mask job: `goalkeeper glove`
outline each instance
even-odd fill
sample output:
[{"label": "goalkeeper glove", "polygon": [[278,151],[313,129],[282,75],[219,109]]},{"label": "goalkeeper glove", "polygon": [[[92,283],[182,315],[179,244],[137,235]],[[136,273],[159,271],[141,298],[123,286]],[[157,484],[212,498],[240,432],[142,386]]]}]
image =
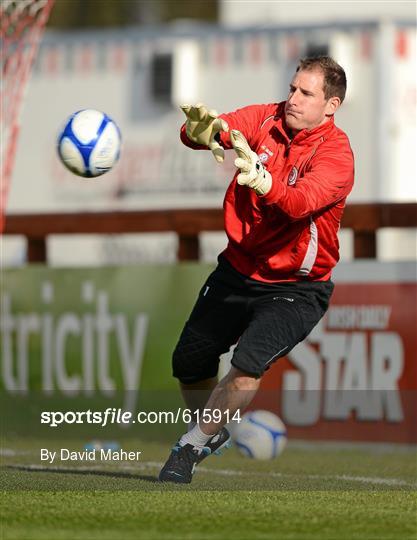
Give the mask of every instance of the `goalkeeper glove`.
[{"label": "goalkeeper glove", "polygon": [[272,178],[270,173],[265,169],[256,153],[252,151],[247,141],[240,131],[236,130],[232,130],[230,136],[233,147],[235,150],[238,157],[235,161],[235,166],[241,171],[237,178],[238,184],[247,186],[253,189],[259,195],[265,195],[270,191],[272,184]]},{"label": "goalkeeper glove", "polygon": [[218,118],[218,113],[214,110],[208,110],[202,103],[195,106],[185,105],[180,106],[186,116],[186,120],[185,124],[187,137],[196,144],[207,146],[211,151],[215,157],[216,161],[220,163],[224,161],[224,150],[215,138],[216,134],[220,132],[229,130],[227,123],[222,119]]}]

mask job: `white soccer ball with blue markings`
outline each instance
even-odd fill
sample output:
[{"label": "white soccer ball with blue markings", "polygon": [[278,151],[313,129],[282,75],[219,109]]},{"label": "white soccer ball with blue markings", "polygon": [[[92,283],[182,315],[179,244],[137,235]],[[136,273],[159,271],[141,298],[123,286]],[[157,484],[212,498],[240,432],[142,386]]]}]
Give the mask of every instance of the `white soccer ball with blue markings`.
[{"label": "white soccer ball with blue markings", "polygon": [[280,455],[283,451],[287,442],[287,434],[285,425],[278,416],[269,411],[263,410],[259,410],[249,412],[243,415],[240,423],[236,424],[233,433],[233,438],[235,445],[241,454],[247,457],[255,459],[264,460],[272,459]]},{"label": "white soccer ball with blue markings", "polygon": [[58,138],[58,154],[63,164],[72,172],[80,176],[89,178],[99,176],[111,170],[119,158],[121,145],[121,133],[115,122],[104,113],[93,109],[86,109],[77,112],[70,116],[60,134]]}]

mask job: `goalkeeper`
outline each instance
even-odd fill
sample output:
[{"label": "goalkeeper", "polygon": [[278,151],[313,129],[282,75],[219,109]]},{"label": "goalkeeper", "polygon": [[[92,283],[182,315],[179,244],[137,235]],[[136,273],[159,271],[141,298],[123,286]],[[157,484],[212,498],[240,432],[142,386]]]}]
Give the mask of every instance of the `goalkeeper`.
[{"label": "goalkeeper", "polygon": [[[209,149],[220,164],[224,159],[224,150],[235,149],[237,170],[226,192],[224,203],[224,220],[229,243],[218,259],[218,265],[203,286],[173,354],[173,375],[178,378],[186,406],[192,410],[221,410],[224,414],[218,423],[209,415],[200,417],[199,423],[192,423],[174,447],[159,476],[160,481],[190,483],[195,466],[205,457],[227,445],[231,436],[225,426],[236,410],[243,410],[254,397],[264,372],[308,335],[327,310],[333,289],[330,272],[339,259],[337,235],[346,199],[353,186],[354,167],[352,151],[346,134],[334,124],[334,115],[344,100],[346,89],[346,78],[343,68],[326,56],[302,59],[290,84],[287,100],[280,103],[247,106],[232,113],[220,115],[202,105],[182,106],[186,119],[181,131],[181,142],[194,149]],[[218,383],[217,378],[219,356],[236,343],[229,373]]]}]

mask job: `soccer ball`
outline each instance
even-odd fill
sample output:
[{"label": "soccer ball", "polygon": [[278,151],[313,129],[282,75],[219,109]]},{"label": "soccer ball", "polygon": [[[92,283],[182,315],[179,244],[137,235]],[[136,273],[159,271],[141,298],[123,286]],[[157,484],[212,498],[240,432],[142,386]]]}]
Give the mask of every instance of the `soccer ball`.
[{"label": "soccer ball", "polygon": [[279,417],[269,411],[263,410],[258,410],[249,412],[243,415],[240,423],[238,423],[233,431],[233,440],[240,453],[247,457],[262,460],[267,460],[272,459],[280,455],[283,451],[287,442],[286,429],[284,424]]},{"label": "soccer ball", "polygon": [[77,112],[70,116],[58,137],[58,154],[63,164],[72,172],[83,177],[97,177],[109,171],[116,163],[120,155],[121,139],[120,131],[114,121],[104,113],[93,109],[86,109]]}]

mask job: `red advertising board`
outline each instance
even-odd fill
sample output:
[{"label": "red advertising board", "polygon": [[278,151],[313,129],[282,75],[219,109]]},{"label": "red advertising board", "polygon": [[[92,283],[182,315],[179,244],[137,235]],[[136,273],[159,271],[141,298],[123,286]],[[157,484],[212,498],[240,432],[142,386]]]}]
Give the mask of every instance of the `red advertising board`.
[{"label": "red advertising board", "polygon": [[290,438],[417,443],[417,410],[416,405],[417,383],[416,352],[417,348],[416,307],[417,289],[414,264],[353,263],[342,266],[334,278],[336,285],[330,308],[327,314],[306,340],[272,366],[263,379],[261,389],[250,408],[255,409],[265,408],[275,411],[286,423]]}]

